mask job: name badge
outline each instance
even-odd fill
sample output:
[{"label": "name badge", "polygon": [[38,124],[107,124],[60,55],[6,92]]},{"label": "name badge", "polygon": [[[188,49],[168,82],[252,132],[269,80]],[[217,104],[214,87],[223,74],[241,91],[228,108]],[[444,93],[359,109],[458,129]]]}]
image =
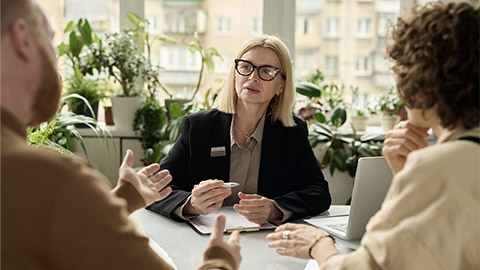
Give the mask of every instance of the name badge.
[{"label": "name badge", "polygon": [[219,147],[212,147],[211,150],[210,156],[213,157],[217,157],[226,156],[226,150],[225,146],[221,146]]}]

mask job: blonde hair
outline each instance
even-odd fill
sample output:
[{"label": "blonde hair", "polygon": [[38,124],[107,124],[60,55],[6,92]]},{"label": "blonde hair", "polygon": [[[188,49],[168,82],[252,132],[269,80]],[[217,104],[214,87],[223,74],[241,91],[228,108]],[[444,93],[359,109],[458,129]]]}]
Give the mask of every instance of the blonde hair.
[{"label": "blonde hair", "polygon": [[[271,109],[272,121],[281,121],[284,126],[291,127],[296,125],[293,118],[292,112],[295,95],[295,86],[294,88],[292,65],[290,55],[287,47],[280,39],[274,36],[262,35],[252,40],[245,44],[238,54],[236,58],[241,58],[245,53],[253,48],[258,47],[268,48],[274,51],[278,57],[281,64],[280,68],[285,76],[285,89],[279,96],[275,95],[272,99],[269,105]],[[223,89],[215,101],[214,105],[218,110],[226,113],[235,114],[237,101],[237,95],[235,89],[235,65],[232,64],[228,78]]]}]

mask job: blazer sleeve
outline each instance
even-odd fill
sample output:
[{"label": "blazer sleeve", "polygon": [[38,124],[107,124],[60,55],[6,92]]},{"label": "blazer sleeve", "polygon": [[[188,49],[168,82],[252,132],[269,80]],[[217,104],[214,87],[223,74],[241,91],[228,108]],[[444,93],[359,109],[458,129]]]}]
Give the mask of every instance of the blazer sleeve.
[{"label": "blazer sleeve", "polygon": [[173,214],[173,211],[187,199],[191,194],[191,192],[185,191],[193,189],[188,184],[186,179],[190,157],[190,145],[189,135],[190,121],[188,116],[185,116],[182,122],[181,128],[182,132],[179,138],[165,159],[161,163],[161,169],[168,169],[172,176],[172,180],[169,185],[172,189],[172,193],[166,198],[164,200],[155,202],[146,208],[147,209],[178,221],[182,221],[184,220]]},{"label": "blazer sleeve", "polygon": [[329,209],[331,202],[331,197],[329,191],[328,184],[319,166],[308,139],[308,129],[305,122],[295,117],[297,126],[281,133],[287,134],[282,138],[278,138],[279,131],[264,135],[264,142],[267,144],[262,153],[264,156],[262,179],[259,179],[259,192],[263,193],[262,195],[272,199],[281,205],[292,211],[293,215],[287,221],[295,220],[303,217],[316,215]]}]

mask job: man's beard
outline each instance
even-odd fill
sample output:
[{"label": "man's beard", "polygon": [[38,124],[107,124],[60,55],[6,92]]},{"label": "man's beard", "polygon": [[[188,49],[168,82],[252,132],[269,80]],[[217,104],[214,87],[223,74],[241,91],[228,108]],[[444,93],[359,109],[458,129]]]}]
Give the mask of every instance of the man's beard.
[{"label": "man's beard", "polygon": [[36,92],[33,107],[33,117],[29,125],[33,126],[49,120],[56,114],[59,108],[59,104],[61,93],[61,89],[60,78],[57,72],[56,63],[49,55],[44,45],[39,43],[39,50],[42,61],[40,78],[40,83]]}]

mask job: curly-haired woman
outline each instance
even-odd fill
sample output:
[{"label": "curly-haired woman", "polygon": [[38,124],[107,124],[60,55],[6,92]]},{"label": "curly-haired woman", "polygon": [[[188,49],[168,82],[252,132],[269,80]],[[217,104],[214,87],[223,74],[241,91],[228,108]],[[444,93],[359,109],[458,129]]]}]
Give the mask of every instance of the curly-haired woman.
[{"label": "curly-haired woman", "polygon": [[[396,77],[398,90],[406,105],[409,117],[408,121],[399,123],[395,129],[387,134],[383,151],[395,176],[388,194],[380,210],[370,221],[360,247],[350,254],[339,255],[332,241],[324,231],[305,225],[285,224],[267,237],[270,247],[281,247],[279,254],[305,258],[314,258],[322,269],[480,269],[479,247],[480,231],[480,188],[479,65],[479,56],[480,9],[467,3],[445,4],[429,4],[414,12],[411,19],[399,19],[393,33],[394,44],[389,48],[389,54],[395,63],[393,70]],[[425,138],[430,127],[439,138],[437,144],[428,147]],[[288,236],[286,240],[281,238],[284,234]]]}]

